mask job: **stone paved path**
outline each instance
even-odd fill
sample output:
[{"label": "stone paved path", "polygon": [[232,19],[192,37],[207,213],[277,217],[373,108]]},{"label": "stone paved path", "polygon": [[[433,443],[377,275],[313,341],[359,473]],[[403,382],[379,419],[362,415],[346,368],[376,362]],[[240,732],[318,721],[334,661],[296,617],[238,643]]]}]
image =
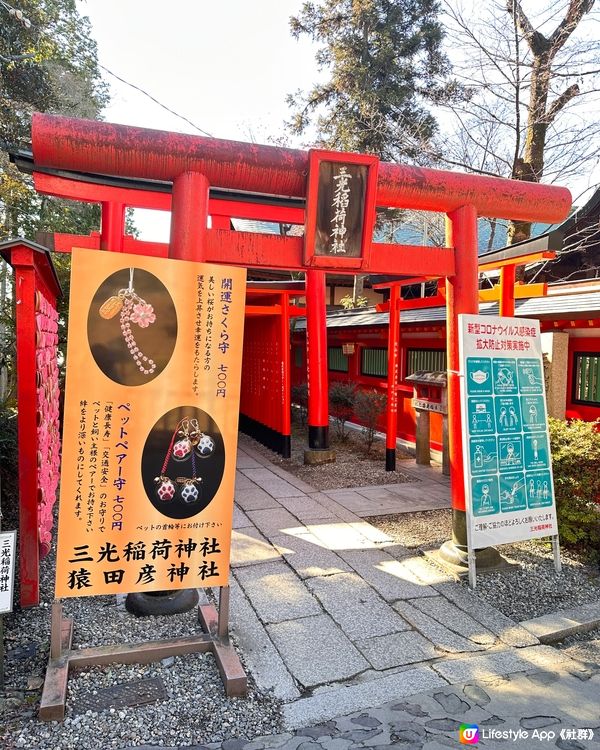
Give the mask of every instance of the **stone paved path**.
[{"label": "stone paved path", "polygon": [[405,465],[419,480],[413,483],[320,492],[269,462],[243,442],[239,453],[232,553],[231,627],[253,678],[262,689],[270,689],[283,703],[285,727],[297,729],[430,689],[442,689],[461,680],[522,671],[550,663],[556,653],[523,628],[471,594],[422,557],[362,520],[362,516],[449,506],[449,482],[438,470]]},{"label": "stone paved path", "polygon": [[[420,481],[414,483],[320,492],[266,460],[242,441],[238,462],[232,555],[231,631],[259,688],[272,691],[283,703],[285,734],[249,740],[235,739],[192,748],[216,750],[337,750],[398,747],[418,750],[459,747],[458,730],[461,723],[479,723],[485,748],[537,748],[553,746],[566,750],[600,747],[600,667],[572,659],[569,654],[539,642],[534,635],[451,580],[421,556],[400,545],[361,519],[365,516],[450,506],[448,480],[437,470],[402,464]],[[515,742],[490,733],[510,730],[522,732]],[[532,734],[537,730],[557,733],[545,741]],[[576,731],[596,729],[593,741]]]},{"label": "stone paved path", "polygon": [[[557,667],[548,662],[544,667],[523,670],[506,676],[474,675],[470,679],[451,686],[445,685],[415,695],[403,696],[377,707],[359,711],[315,725],[291,730],[284,734],[257,738],[251,741],[236,739],[178,749],[186,750],[356,750],[363,748],[374,750],[396,747],[406,750],[436,750],[465,747],[459,741],[460,724],[476,724],[479,729],[479,746],[491,750],[505,750],[508,746],[522,750],[542,750],[556,747],[562,750],[592,750],[600,747],[600,666],[584,665],[566,660]],[[147,745],[135,750],[160,750]]]}]

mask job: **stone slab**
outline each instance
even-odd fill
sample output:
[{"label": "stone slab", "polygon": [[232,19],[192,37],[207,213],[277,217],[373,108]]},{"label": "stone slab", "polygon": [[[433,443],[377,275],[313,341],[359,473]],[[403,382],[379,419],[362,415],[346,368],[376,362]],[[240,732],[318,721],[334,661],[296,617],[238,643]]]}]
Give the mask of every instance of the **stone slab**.
[{"label": "stone slab", "polygon": [[560,641],[568,636],[589,631],[600,627],[600,601],[594,603],[557,611],[551,614],[523,621],[520,625],[543,643],[552,643]]},{"label": "stone slab", "polygon": [[497,638],[481,624],[468,615],[465,611],[459,608],[443,596],[413,601],[415,607],[460,635],[475,643],[483,645],[493,645]]},{"label": "stone slab", "polygon": [[316,488],[282,468],[272,464],[268,464],[268,468],[279,477],[283,479],[290,484],[298,489],[300,493],[308,494],[314,492]]},{"label": "stone slab", "polygon": [[595,729],[595,741],[585,747],[597,747],[600,740],[599,726],[598,697],[600,693],[600,675],[583,682],[570,674],[556,669],[552,674],[555,680],[543,683],[531,681],[532,674],[512,674],[503,681],[498,680],[490,684],[484,682],[483,687],[490,697],[490,703],[484,708],[505,719],[508,725],[513,717],[519,722],[523,719],[550,717],[562,718],[564,727],[570,728],[574,726],[591,727]]},{"label": "stone slab", "polygon": [[245,511],[265,509],[276,509],[281,507],[277,500],[265,491],[251,482],[251,485],[235,491],[235,502]]},{"label": "stone slab", "polygon": [[429,667],[419,667],[358,684],[338,687],[324,691],[318,691],[313,695],[283,706],[283,719],[286,729],[295,729],[315,723],[329,720],[343,714],[362,710],[426,690],[443,687],[448,684]]},{"label": "stone slab", "polygon": [[526,672],[542,668],[552,672],[560,667],[581,672],[581,665],[565,656],[560,651],[549,646],[540,645],[518,649],[507,649],[500,651],[491,651],[485,654],[477,655],[455,659],[442,660],[432,665],[435,670],[451,683],[485,679],[518,672]]},{"label": "stone slab", "polygon": [[349,525],[357,531],[363,536],[376,544],[380,546],[384,544],[393,542],[393,538],[371,524],[361,520],[353,521],[349,522]]},{"label": "stone slab", "polygon": [[308,590],[304,584],[285,562],[271,562],[244,568],[237,570],[236,575],[238,582],[251,603],[258,616],[263,623],[276,623],[323,613],[318,601]]},{"label": "stone slab", "polygon": [[235,506],[234,508],[232,524],[232,528],[235,529],[247,528],[252,526],[251,521],[239,507]]},{"label": "stone slab", "polygon": [[387,490],[396,496],[405,499],[427,498],[434,497],[437,499],[449,499],[449,489],[434,481],[428,479],[417,482],[403,483],[398,483],[391,485],[383,485]]},{"label": "stone slab", "polygon": [[353,573],[342,573],[322,578],[311,578],[306,581],[308,586],[318,598],[325,609],[351,639],[358,639],[408,630],[410,625],[401,617],[359,576]]},{"label": "stone slab", "polygon": [[[335,551],[370,548],[375,548],[377,545],[366,537],[349,523],[342,522],[330,523],[325,522],[323,523],[306,523],[308,531],[316,536],[321,542],[323,546]],[[357,520],[355,515],[353,521]]]},{"label": "stone slab", "polygon": [[298,495],[298,488],[280,477],[268,468],[254,468],[241,470],[241,471],[247,478],[263,489],[274,497],[294,497]]},{"label": "stone slab", "polygon": [[244,450],[238,449],[236,464],[236,469],[253,468],[259,468],[261,465],[256,459],[252,457],[246,452]]},{"label": "stone slab", "polygon": [[380,593],[386,601],[391,602],[399,600],[433,596],[437,595],[436,591],[426,584],[404,560],[398,560],[388,554],[382,549],[371,549],[347,550],[341,549],[339,554],[355,571]]},{"label": "stone slab", "polygon": [[460,583],[449,582],[435,585],[436,590],[463,610],[497,636],[505,644],[515,647],[523,647],[538,644],[538,639],[526,629],[485,601]]},{"label": "stone slab", "polygon": [[389,504],[393,504],[395,497],[396,496],[383,486],[379,485],[380,486],[371,486],[357,487],[353,488],[356,493],[367,500],[362,502],[365,509],[368,509],[368,501],[372,500],[382,502]]},{"label": "stone slab", "polygon": [[303,495],[298,497],[280,498],[279,501],[282,506],[293,515],[302,522],[321,520],[335,521],[336,517],[333,512],[317,500],[317,495]]},{"label": "stone slab", "polygon": [[267,626],[268,633],[294,678],[306,687],[313,687],[317,685],[351,677],[368,668],[368,663],[328,614],[323,614],[304,618],[299,620],[283,622]]},{"label": "stone slab", "polygon": [[258,687],[264,690],[273,690],[274,695],[281,700],[293,700],[299,697],[300,693],[284,663],[233,575],[230,580],[231,595],[230,600],[230,625],[243,656],[244,660]]},{"label": "stone slab", "polygon": [[264,534],[268,537],[273,534],[279,535],[283,530],[291,529],[296,533],[303,533],[304,529],[302,525],[297,518],[284,508],[280,507],[278,508],[247,511],[247,514],[253,524]]},{"label": "stone slab", "polygon": [[462,653],[482,650],[486,647],[474,643],[458,634],[406,601],[400,601],[393,605],[395,610],[435,646],[440,652],[457,653]]},{"label": "stone slab", "polygon": [[384,670],[432,659],[438,656],[433,644],[416,631],[408,631],[354,641],[356,645],[374,668],[378,670]]},{"label": "stone slab", "polygon": [[243,470],[237,469],[235,476],[235,490],[240,490],[252,488],[259,486],[249,478],[245,474]]},{"label": "stone slab", "polygon": [[321,546],[318,539],[311,534],[297,536],[287,535],[272,537],[272,542],[290,565],[301,578],[309,578],[332,575],[343,572],[351,572],[350,566],[346,563],[335,553]]},{"label": "stone slab", "polygon": [[231,567],[237,567],[258,564],[262,562],[281,559],[281,555],[260,533],[253,525],[246,528],[235,529],[232,531],[231,552]]},{"label": "stone slab", "polygon": [[359,516],[347,507],[342,500],[339,501],[332,496],[333,492],[338,492],[334,491],[332,492],[325,492],[323,493],[328,499],[326,506],[338,519],[342,521],[353,522],[359,519]]}]

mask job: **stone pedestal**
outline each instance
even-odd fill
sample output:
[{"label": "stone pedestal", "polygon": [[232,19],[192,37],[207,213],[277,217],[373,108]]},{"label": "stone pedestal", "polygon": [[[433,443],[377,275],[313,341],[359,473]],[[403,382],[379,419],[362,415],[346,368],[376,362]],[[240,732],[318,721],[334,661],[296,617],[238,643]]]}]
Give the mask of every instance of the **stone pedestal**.
[{"label": "stone pedestal", "polygon": [[328,449],[318,450],[306,449],[304,452],[304,465],[320,465],[335,462],[336,458],[335,450]]},{"label": "stone pedestal", "polygon": [[565,419],[568,367],[568,355],[569,337],[568,333],[561,332],[547,332],[541,334],[541,340],[544,363],[544,372],[547,400],[547,411],[549,416],[559,419]]},{"label": "stone pedestal", "polygon": [[429,466],[431,457],[430,442],[430,412],[415,408],[416,432],[416,464],[423,465]]}]

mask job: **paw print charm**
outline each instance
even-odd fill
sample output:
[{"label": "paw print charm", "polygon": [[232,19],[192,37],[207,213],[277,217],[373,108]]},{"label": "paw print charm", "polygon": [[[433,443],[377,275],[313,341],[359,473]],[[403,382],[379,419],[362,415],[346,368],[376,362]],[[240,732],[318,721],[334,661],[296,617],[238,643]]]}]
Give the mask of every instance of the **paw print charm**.
[{"label": "paw print charm", "polygon": [[195,480],[187,480],[182,487],[180,495],[181,496],[181,500],[187,504],[192,504],[198,501],[200,494],[199,488]]},{"label": "paw print charm", "polygon": [[156,495],[163,502],[168,502],[172,501],[175,495],[176,488],[172,480],[167,477],[158,477],[154,480],[157,484]]}]

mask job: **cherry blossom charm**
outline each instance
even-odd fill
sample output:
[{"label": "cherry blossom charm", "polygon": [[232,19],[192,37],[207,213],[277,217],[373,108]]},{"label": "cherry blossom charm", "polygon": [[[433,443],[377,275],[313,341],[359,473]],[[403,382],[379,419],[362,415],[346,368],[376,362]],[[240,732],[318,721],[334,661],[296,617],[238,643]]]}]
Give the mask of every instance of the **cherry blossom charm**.
[{"label": "cherry blossom charm", "polygon": [[156,369],[156,363],[141,350],[136,341],[131,329],[131,324],[135,323],[141,328],[146,328],[157,320],[153,307],[136,293],[133,285],[134,269],[130,267],[129,274],[129,287],[120,290],[115,295],[106,300],[99,308],[98,315],[107,321],[119,314],[120,329],[127,349],[137,369],[144,375],[152,375]]},{"label": "cherry blossom charm", "polygon": [[151,324],[155,322],[156,318],[152,305],[148,304],[139,298],[141,300],[136,304],[133,305],[133,309],[130,315],[130,320],[135,323],[137,323],[142,328],[146,328]]},{"label": "cherry blossom charm", "polygon": [[175,495],[176,489],[174,482],[169,477],[161,475],[161,476],[154,479],[157,485],[156,494],[160,501],[167,502],[172,501]]}]

